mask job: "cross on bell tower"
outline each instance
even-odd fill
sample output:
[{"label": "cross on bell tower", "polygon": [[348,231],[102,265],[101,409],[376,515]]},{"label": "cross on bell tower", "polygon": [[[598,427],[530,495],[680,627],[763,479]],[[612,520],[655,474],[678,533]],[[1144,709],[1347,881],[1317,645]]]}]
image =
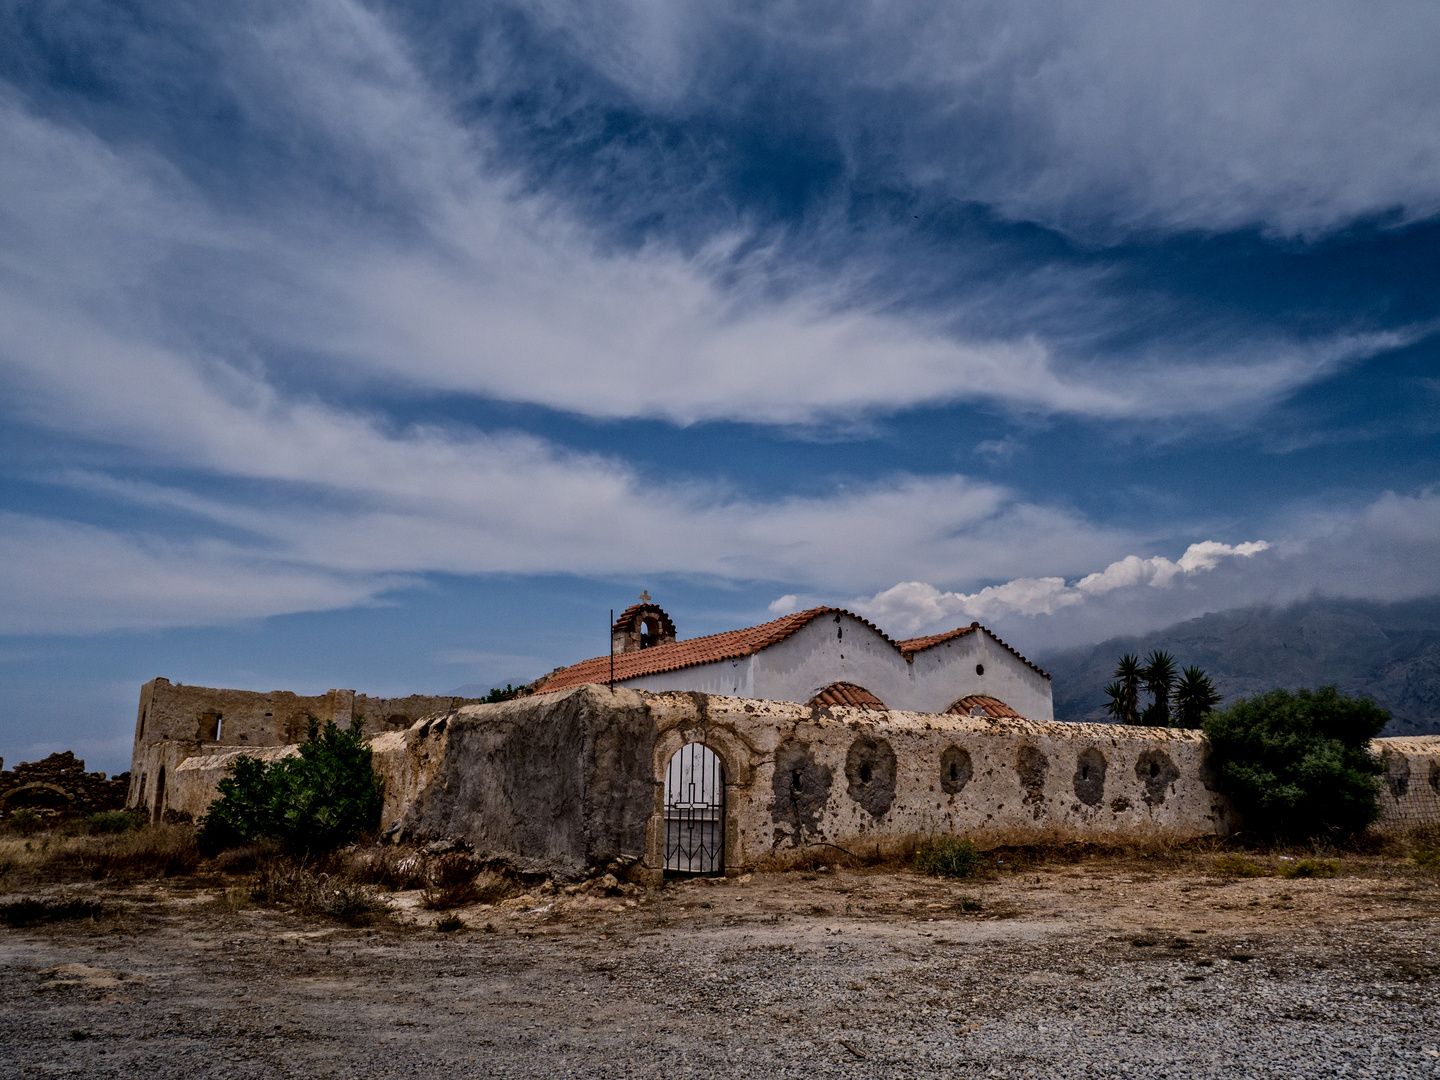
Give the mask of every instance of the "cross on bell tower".
[{"label": "cross on bell tower", "polygon": [[648,593],[648,590],[642,590],[642,592],[637,599],[644,603],[650,603],[652,599]]}]

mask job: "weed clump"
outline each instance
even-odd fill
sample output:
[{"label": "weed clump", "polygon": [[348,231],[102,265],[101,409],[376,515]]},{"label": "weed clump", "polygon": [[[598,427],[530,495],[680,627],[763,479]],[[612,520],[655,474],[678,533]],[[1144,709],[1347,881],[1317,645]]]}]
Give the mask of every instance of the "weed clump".
[{"label": "weed clump", "polygon": [[1340,863],[1336,860],[1303,859],[1292,862],[1282,862],[1279,871],[1281,878],[1325,878],[1334,877],[1339,871]]},{"label": "weed clump", "polygon": [[931,841],[916,852],[914,863],[917,870],[930,875],[955,878],[971,877],[983,862],[983,856],[969,839]]},{"label": "weed clump", "polygon": [[1440,871],[1440,850],[1418,850],[1412,853],[1412,858],[1418,866],[1424,869]]},{"label": "weed clump", "polygon": [[139,829],[147,823],[145,814],[122,810],[110,810],[95,813],[88,816],[86,820],[90,833],[101,834],[119,834]]},{"label": "weed clump", "polygon": [[1218,873],[1231,877],[1244,878],[1250,878],[1268,876],[1269,872],[1243,856],[1238,854],[1229,854],[1216,859],[1215,868]]},{"label": "weed clump", "polygon": [[466,929],[466,924],[461,918],[453,913],[450,913],[438,920],[434,927],[440,932],[449,933],[461,930]]},{"label": "weed clump", "polygon": [[22,898],[0,904],[0,923],[16,927],[38,925],[43,923],[99,917],[103,912],[102,905],[98,901],[62,896],[56,899]]}]

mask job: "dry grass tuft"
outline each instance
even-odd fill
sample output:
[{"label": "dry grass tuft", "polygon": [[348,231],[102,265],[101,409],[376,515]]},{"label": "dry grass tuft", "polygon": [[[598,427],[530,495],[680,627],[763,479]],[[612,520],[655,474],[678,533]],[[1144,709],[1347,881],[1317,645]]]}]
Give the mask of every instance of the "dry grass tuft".
[{"label": "dry grass tuft", "polygon": [[389,905],[375,895],[372,888],[348,878],[342,873],[332,873],[305,863],[281,856],[262,862],[250,891],[251,900],[266,905],[290,908],[304,914],[328,917],[352,926],[366,925],[389,918]]}]

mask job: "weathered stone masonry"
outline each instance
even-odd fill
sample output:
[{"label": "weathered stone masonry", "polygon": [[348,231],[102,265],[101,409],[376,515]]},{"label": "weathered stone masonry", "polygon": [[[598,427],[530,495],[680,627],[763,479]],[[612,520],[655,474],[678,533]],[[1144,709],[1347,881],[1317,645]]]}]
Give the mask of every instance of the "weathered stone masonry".
[{"label": "weathered stone masonry", "polygon": [[[462,837],[481,857],[507,861],[520,869],[572,878],[622,857],[657,875],[664,868],[664,779],[671,756],[686,744],[701,743],[718,754],[724,771],[724,868],[733,873],[811,845],[828,844],[862,855],[905,849],[920,838],[960,835],[986,844],[1192,837],[1225,834],[1240,824],[1230,804],[1211,785],[1205,737],[1194,731],[801,705],[685,692],[655,694],[592,684],[497,704],[444,702],[444,706],[410,725],[392,702],[341,692],[310,699],[255,695],[304,715],[332,706],[366,712],[376,767],[386,781],[383,828],[418,838]],[[1387,765],[1379,828],[1392,830],[1440,822],[1440,738],[1377,741]],[[167,739],[137,747],[137,762],[169,763],[166,808],[195,815],[213,800],[226,767],[242,752],[269,759],[295,752],[293,745],[258,748]],[[163,683],[149,694],[153,724],[157,699],[170,700],[173,725],[193,724],[178,702],[219,702],[186,688],[175,698]],[[420,699],[403,699],[407,709],[419,710]]]}]

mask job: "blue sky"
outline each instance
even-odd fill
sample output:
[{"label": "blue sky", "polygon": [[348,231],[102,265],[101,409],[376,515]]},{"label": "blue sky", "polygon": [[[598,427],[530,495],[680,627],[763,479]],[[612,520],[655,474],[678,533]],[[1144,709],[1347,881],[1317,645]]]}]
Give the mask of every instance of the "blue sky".
[{"label": "blue sky", "polygon": [[1325,595],[1396,599],[1440,593],[1440,66],[1440,10],[1430,4],[1305,3],[707,4],[629,2],[370,5],[303,1],[225,5],[7,4],[0,11],[0,674],[7,704],[0,741],[7,764],[66,747],[109,771],[125,768],[139,683],[150,677],[262,689],[434,692],[520,680],[605,650],[605,615],[648,587],[691,637],[819,602],[849,605],[900,637],[980,619],[1031,655],[1231,607]]}]

